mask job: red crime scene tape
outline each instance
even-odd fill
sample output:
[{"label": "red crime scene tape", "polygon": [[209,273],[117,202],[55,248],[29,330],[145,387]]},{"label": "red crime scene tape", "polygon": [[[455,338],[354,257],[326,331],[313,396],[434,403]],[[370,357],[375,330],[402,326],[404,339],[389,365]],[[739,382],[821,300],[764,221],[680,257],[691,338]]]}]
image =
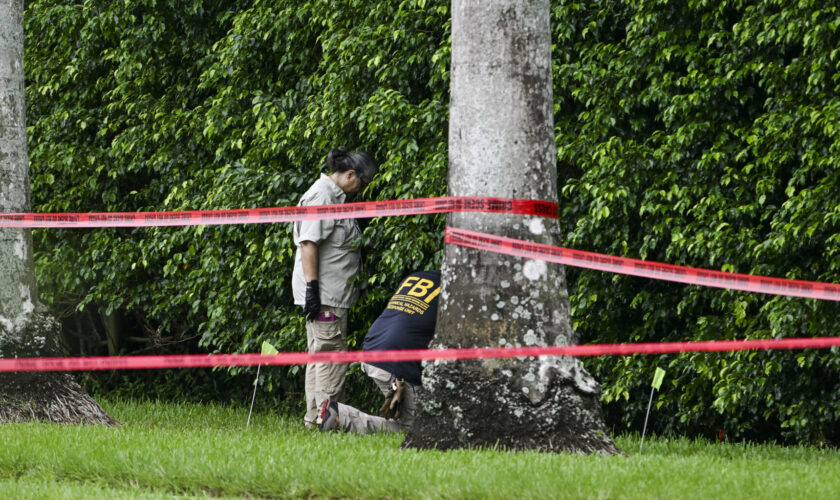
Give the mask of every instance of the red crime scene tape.
[{"label": "red crime scene tape", "polygon": [[608,272],[697,285],[762,293],[836,301],[840,301],[840,285],[826,283],[757,276],[745,274],[723,272],[613,256],[536,243],[477,232],[447,227],[444,242],[457,245],[527,258],[543,260],[573,266]]},{"label": "red crime scene tape", "polygon": [[449,360],[552,356],[588,356],[679,353],[684,352],[722,352],[751,350],[824,348],[840,346],[840,337],[771,339],[621,344],[599,344],[537,347],[430,349],[376,351],[348,351],[309,353],[300,352],[265,355],[257,353],[203,355],[162,355],[32,358],[0,359],[0,372],[29,371],[53,371],[190,368],[267,365],[295,365],[309,363],[334,363],[398,361]]},{"label": "red crime scene tape", "polygon": [[285,207],[227,210],[180,211],[174,212],[120,212],[98,213],[0,213],[0,227],[31,228],[84,228],[182,226],[236,224],[271,223],[348,218],[358,218],[462,212],[504,213],[518,215],[527,215],[558,218],[558,204],[546,201],[485,197],[439,197],[401,200],[380,201],[297,207]]},{"label": "red crime scene tape", "polygon": [[[605,344],[539,347],[401,350],[397,351],[358,351],[307,353],[284,353],[268,356],[257,354],[177,355],[30,358],[0,359],[0,372],[186,368],[265,365],[292,365],[316,362],[331,363],[473,359],[547,356],[586,356],[737,351],[741,350],[826,348],[840,346],[840,337],[625,344]],[[557,218],[559,209],[555,203],[530,200],[477,197],[446,197],[436,198],[351,203],[340,205],[229,210],[170,212],[60,214],[0,214],[0,227],[36,228],[185,226],[190,225],[262,223],[458,212],[484,212],[542,216]],[[690,284],[782,295],[840,301],[840,285],[721,272],[599,254],[530,242],[454,228],[446,228],[445,243],[597,270]]]}]

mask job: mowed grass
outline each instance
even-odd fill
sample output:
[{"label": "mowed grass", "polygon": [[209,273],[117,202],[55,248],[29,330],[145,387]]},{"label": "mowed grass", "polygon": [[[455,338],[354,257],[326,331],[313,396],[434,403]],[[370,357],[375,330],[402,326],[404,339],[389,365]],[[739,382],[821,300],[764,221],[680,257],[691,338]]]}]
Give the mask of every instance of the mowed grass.
[{"label": "mowed grass", "polygon": [[586,456],[488,450],[431,451],[401,450],[399,435],[360,436],[304,430],[296,418],[256,413],[246,430],[247,409],[212,406],[127,402],[104,402],[107,411],[124,424],[120,427],[12,424],[0,425],[0,498],[180,498],[184,497],[245,498],[309,497],[398,498],[830,498],[840,494],[840,451],[814,448],[763,446],[671,439],[647,439],[641,454],[637,437],[620,437],[615,440],[628,456]]}]

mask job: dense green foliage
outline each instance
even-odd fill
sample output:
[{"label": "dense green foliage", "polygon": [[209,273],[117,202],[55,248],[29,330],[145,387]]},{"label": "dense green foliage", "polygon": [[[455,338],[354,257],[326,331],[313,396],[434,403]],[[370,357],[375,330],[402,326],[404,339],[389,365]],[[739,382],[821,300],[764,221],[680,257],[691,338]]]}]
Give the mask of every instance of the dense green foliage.
[{"label": "dense green foliage", "polygon": [[[824,8],[824,2],[626,2],[595,2],[555,8],[557,134],[567,245],[613,254],[728,271],[840,283],[840,93],[840,8]],[[669,369],[664,391],[658,396],[656,420],[661,428],[711,435],[718,429],[731,436],[840,442],[840,358],[835,350],[640,357],[586,361],[605,385],[604,399],[614,424],[640,425],[655,364]],[[621,342],[762,338],[836,335],[840,329],[840,311],[836,303],[719,290],[589,272],[574,272],[573,317],[582,341]]]},{"label": "dense green foliage", "polygon": [[338,433],[321,433],[303,428],[295,419],[273,413],[254,414],[249,428],[245,428],[247,409],[241,407],[104,400],[103,407],[122,423],[122,427],[86,426],[59,426],[43,423],[2,425],[0,431],[0,497],[13,499],[100,498],[128,499],[143,498],[421,498],[425,499],[594,498],[644,499],[655,498],[832,498],[840,486],[838,450],[664,438],[645,439],[643,451],[639,452],[639,435],[617,437],[616,442],[629,456],[613,456],[512,452],[493,448],[440,452],[432,450],[400,449],[402,434],[357,435]]},{"label": "dense green foliage", "polygon": [[[416,0],[397,2],[286,2],[188,1],[48,2],[36,0],[26,4],[26,76],[34,209],[43,212],[170,210],[292,205],[316,177],[328,150],[339,144],[369,150],[382,161],[382,173],[364,194],[369,200],[445,195],[449,40],[448,2]],[[552,7],[559,181],[567,246],[672,263],[792,278],[840,282],[840,173],[840,72],[840,11],[821,2],[641,1],[557,3]],[[290,279],[293,254],[289,224],[227,227],[36,231],[39,281],[44,298],[64,318],[66,346],[75,353],[252,352],[266,339],[282,350],[303,349],[302,321],[291,300]],[[618,429],[641,426],[654,364],[669,368],[653,421],[658,430],[710,435],[721,429],[730,437],[840,442],[840,363],[835,350],[586,359],[602,385],[608,421]],[[836,303],[780,298],[569,270],[575,326],[583,343],[835,335],[839,329]],[[376,218],[366,227],[366,292],[350,318],[358,340],[400,278],[411,270],[439,266],[443,217]],[[300,372],[295,368],[266,370],[265,388],[300,391]],[[168,386],[185,391],[184,379]]]},{"label": "dense green foliage", "polygon": [[[441,6],[424,8],[422,0],[370,8],[366,2],[238,2],[147,2],[28,2],[26,14],[27,51],[26,56],[34,203],[38,211],[116,211],[210,209],[292,205],[317,177],[329,149],[341,145],[368,150],[382,161],[382,171],[366,194],[384,199],[445,195],[448,50],[448,8]],[[291,297],[290,279],[294,253],[289,224],[247,226],[38,232],[38,269],[45,300],[69,314],[66,343],[81,353],[112,352],[135,352],[139,349],[198,349],[214,352],[254,352],[266,339],[282,350],[305,350],[302,319]],[[443,217],[374,219],[365,230],[368,291],[352,313],[353,340],[362,335],[398,282],[408,271],[439,266]],[[268,389],[279,383],[293,391],[300,367],[291,367],[288,376],[266,379]]]}]

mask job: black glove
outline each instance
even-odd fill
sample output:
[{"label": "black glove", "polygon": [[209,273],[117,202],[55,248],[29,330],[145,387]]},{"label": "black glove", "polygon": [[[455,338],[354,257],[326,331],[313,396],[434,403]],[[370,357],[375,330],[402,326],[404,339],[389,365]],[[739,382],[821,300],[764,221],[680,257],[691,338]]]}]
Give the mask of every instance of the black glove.
[{"label": "black glove", "polygon": [[303,309],[304,315],[307,321],[315,321],[320,313],[321,305],[319,286],[318,280],[313,280],[307,283],[305,302]]}]

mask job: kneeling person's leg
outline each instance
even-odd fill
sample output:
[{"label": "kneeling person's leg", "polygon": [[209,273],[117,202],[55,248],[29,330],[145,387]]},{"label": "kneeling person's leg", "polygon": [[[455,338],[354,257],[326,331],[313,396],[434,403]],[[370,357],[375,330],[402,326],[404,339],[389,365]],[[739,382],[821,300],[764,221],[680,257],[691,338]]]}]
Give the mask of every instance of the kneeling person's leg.
[{"label": "kneeling person's leg", "polygon": [[324,415],[322,419],[322,423],[319,429],[323,431],[336,430],[360,434],[372,434],[382,432],[399,432],[401,427],[398,421],[381,417],[369,415],[351,406],[342,403],[324,402]]}]

